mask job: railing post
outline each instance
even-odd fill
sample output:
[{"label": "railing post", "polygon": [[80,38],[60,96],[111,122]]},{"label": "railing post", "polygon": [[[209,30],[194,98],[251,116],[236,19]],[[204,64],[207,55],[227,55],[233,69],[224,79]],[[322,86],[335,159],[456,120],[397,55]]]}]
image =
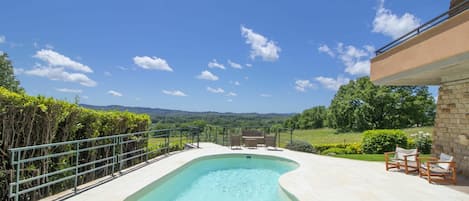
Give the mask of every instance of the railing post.
[{"label": "railing post", "polygon": [[169,140],[170,132],[168,132],[165,139],[165,145],[166,155],[170,154],[169,153]]},{"label": "railing post", "polygon": [[293,138],[293,128],[291,128],[290,131],[290,144],[292,144]]},{"label": "railing post", "polygon": [[119,151],[117,159],[118,161],[119,169],[119,173],[122,174],[122,166],[123,166],[121,158],[123,156],[122,153],[123,155],[122,140],[122,136],[119,136],[118,139]]},{"label": "railing post", "polygon": [[112,176],[114,177],[116,162],[117,164],[116,152],[116,148],[118,141],[117,143],[117,139],[118,138],[114,137],[112,138],[113,148],[112,146],[113,151],[112,149],[113,154],[112,157],[113,155],[112,164],[113,164],[112,167]]},{"label": "railing post", "polygon": [[146,145],[145,152],[145,160],[148,164],[149,145],[150,136],[150,132],[147,132],[146,138],[147,137],[146,143],[145,147]]},{"label": "railing post", "polygon": [[201,131],[199,127],[196,131],[197,133],[197,148],[201,148],[199,147],[200,139],[200,135]]},{"label": "railing post", "polygon": [[222,136],[222,145],[225,146],[225,135],[226,129],[224,126]]},{"label": "railing post", "polygon": [[19,184],[20,175],[21,163],[21,150],[18,150],[17,154],[17,158],[16,175],[16,188],[15,197],[15,201],[19,201],[19,187],[20,189]]},{"label": "railing post", "polygon": [[179,130],[179,142],[181,149],[183,147],[182,136],[182,132],[183,131]]},{"label": "railing post", "polygon": [[79,157],[79,144],[77,141],[75,144],[75,170],[74,187],[74,192],[76,195],[77,191],[78,179],[78,175],[79,167],[78,169]]}]

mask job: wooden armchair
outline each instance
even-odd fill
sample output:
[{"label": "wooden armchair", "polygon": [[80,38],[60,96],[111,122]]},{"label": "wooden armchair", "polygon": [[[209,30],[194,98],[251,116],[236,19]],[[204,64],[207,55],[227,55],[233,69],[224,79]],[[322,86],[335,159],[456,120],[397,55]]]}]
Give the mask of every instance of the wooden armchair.
[{"label": "wooden armchair", "polygon": [[232,147],[237,147],[238,149],[241,148],[241,137],[239,136],[230,136],[230,146],[232,150],[234,148]]},{"label": "wooden armchair", "polygon": [[[419,170],[419,166],[417,162],[417,158],[419,155],[419,153],[417,149],[405,149],[398,147],[395,148],[397,149],[393,152],[385,152],[384,154],[385,158],[385,162],[386,172],[390,169],[395,168],[399,170],[403,167],[406,174],[410,172],[416,172]],[[393,157],[390,156],[393,155]]]},{"label": "wooden armchair", "polygon": [[419,171],[419,177],[427,177],[429,183],[436,182],[434,181],[440,182],[456,184],[456,164],[453,160],[453,156],[448,155],[441,152],[439,159],[434,157],[419,157],[417,160],[420,168]]}]

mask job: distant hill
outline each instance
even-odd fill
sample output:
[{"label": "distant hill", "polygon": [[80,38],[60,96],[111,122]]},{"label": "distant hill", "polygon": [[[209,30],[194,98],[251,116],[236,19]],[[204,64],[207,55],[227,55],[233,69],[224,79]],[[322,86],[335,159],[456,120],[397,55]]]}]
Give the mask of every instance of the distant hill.
[{"label": "distant hill", "polygon": [[229,126],[233,127],[244,126],[271,126],[275,124],[283,123],[286,119],[295,114],[291,113],[269,113],[265,114],[255,113],[225,113],[206,111],[208,112],[195,112],[176,110],[156,108],[138,107],[122,106],[118,105],[100,106],[81,104],[81,106],[92,109],[101,110],[108,110],[127,111],[136,113],[147,114],[151,117],[153,123],[165,123],[174,124],[190,122],[197,120],[203,120],[210,124],[222,126]]}]

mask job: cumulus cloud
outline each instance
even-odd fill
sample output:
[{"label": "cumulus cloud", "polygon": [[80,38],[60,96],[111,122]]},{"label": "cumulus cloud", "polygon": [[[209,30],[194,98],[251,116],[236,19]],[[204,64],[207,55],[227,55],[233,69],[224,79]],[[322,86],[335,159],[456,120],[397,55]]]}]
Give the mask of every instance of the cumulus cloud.
[{"label": "cumulus cloud", "polygon": [[317,81],[326,88],[329,89],[333,90],[337,90],[339,89],[341,85],[347,84],[350,80],[350,79],[338,76],[336,79],[328,77],[319,76],[314,79]]},{"label": "cumulus cloud", "polygon": [[3,43],[7,42],[6,41],[6,37],[2,35],[0,35],[0,44]]},{"label": "cumulus cloud", "polygon": [[109,90],[107,93],[113,96],[120,97],[124,96],[123,95],[122,93],[112,90]]},{"label": "cumulus cloud", "polygon": [[93,87],[97,85],[97,83],[86,75],[81,73],[72,73],[66,72],[64,68],[58,68],[50,67],[38,66],[34,68],[29,70],[24,70],[24,74],[35,76],[43,77],[47,78],[51,80],[58,80],[68,82],[73,82],[78,83],[84,86],[91,87]]},{"label": "cumulus cloud", "polygon": [[336,56],[335,55],[333,51],[326,45],[321,45],[318,49],[319,52],[325,53],[332,57]]},{"label": "cumulus cloud", "polygon": [[223,69],[224,71],[225,67],[224,65],[219,63],[214,59],[208,63],[208,67],[211,68],[216,68]]},{"label": "cumulus cloud", "polygon": [[202,71],[201,74],[200,74],[195,78],[199,79],[208,80],[215,81],[219,79],[218,76],[215,75],[209,71],[205,70],[206,71]]},{"label": "cumulus cloud", "polygon": [[246,67],[252,67],[252,64],[248,63],[244,65],[248,66]]},{"label": "cumulus cloud", "polygon": [[211,92],[212,93],[224,93],[224,90],[221,88],[215,88],[207,87],[207,91]]},{"label": "cumulus cloud", "polygon": [[242,69],[242,65],[231,61],[232,60],[228,60],[228,64],[233,68],[238,69]]},{"label": "cumulus cloud", "polygon": [[36,52],[36,53],[33,57],[41,60],[45,62],[49,66],[54,67],[65,68],[69,69],[86,73],[90,73],[94,71],[90,68],[90,67],[75,61],[66,56],[63,55],[55,51],[48,49],[43,49]]},{"label": "cumulus cloud", "polygon": [[231,97],[237,96],[237,94],[233,92],[230,92],[225,95]]},{"label": "cumulus cloud", "polygon": [[134,63],[140,67],[144,69],[153,70],[167,71],[172,72],[173,70],[166,61],[167,60],[161,59],[163,58],[144,56],[135,56],[133,59]]},{"label": "cumulus cloud", "polygon": [[240,86],[241,85],[239,81],[233,81],[235,82],[231,81],[230,82],[230,83],[236,86]]},{"label": "cumulus cloud", "polygon": [[81,89],[77,89],[61,88],[57,88],[56,91],[57,91],[65,93],[74,93],[79,94],[77,93],[82,93],[82,90]]},{"label": "cumulus cloud", "polygon": [[260,34],[255,32],[251,29],[241,26],[241,34],[246,40],[246,44],[249,44],[251,47],[251,51],[250,55],[251,59],[255,59],[256,57],[260,57],[265,61],[275,61],[279,59],[279,54],[281,50],[281,48],[277,46],[275,42],[267,38]]},{"label": "cumulus cloud", "polygon": [[179,90],[172,90],[174,91],[168,90],[162,90],[163,93],[167,95],[175,96],[179,96],[181,97],[188,96],[185,93]]},{"label": "cumulus cloud", "polygon": [[384,35],[389,36],[394,39],[396,39],[402,36],[420,25],[420,19],[413,15],[409,13],[405,13],[401,16],[394,14],[391,10],[384,8],[384,0],[380,0],[376,13],[376,15],[373,21],[373,27],[372,31],[376,33],[380,33]]},{"label": "cumulus cloud", "polygon": [[308,80],[296,80],[295,83],[295,88],[297,91],[304,92],[308,89],[312,89],[316,88],[316,86]]},{"label": "cumulus cloud", "polygon": [[265,98],[272,97],[272,95],[270,94],[260,94],[261,97],[267,97]]},{"label": "cumulus cloud", "polygon": [[358,48],[351,45],[345,46],[340,42],[337,47],[338,57],[342,62],[345,66],[345,72],[346,72],[352,75],[368,75],[370,72],[370,64],[369,60],[371,56],[374,49],[373,47],[368,45],[363,48],[365,49]]}]

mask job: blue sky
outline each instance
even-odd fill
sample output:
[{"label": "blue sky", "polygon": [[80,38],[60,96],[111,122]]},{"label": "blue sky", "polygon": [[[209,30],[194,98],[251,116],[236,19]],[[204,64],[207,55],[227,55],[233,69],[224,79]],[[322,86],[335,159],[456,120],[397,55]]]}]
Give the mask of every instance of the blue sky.
[{"label": "blue sky", "polygon": [[[0,15],[0,51],[8,53],[18,78],[28,94],[39,94],[72,101],[77,94],[82,104],[109,105],[113,104],[197,111],[281,113],[298,112],[316,105],[329,105],[338,87],[350,80],[369,74],[369,59],[373,57],[373,51],[428,20],[447,10],[450,1],[367,0],[347,1],[278,1],[256,0],[219,1],[215,0],[187,1],[174,0],[162,1],[29,1],[4,1]],[[435,93],[435,87],[430,90]]]}]

